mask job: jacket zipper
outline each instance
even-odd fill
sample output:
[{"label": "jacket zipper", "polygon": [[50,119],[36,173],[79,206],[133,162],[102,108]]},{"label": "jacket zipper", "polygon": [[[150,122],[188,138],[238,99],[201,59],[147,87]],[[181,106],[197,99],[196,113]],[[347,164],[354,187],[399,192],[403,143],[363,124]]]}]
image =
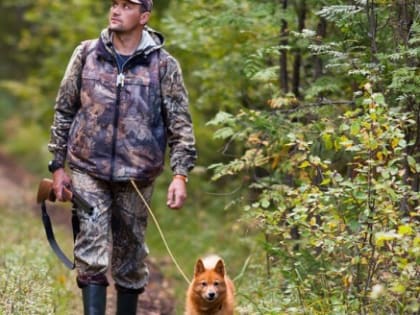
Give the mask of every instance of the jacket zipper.
[{"label": "jacket zipper", "polygon": [[113,124],[114,132],[112,141],[111,164],[110,177],[110,181],[113,181],[114,177],[116,153],[116,145],[118,130],[118,124],[120,113],[121,91],[124,86],[125,75],[124,74],[124,67],[127,62],[131,57],[126,61],[125,61],[121,67],[121,69],[119,68],[117,60],[115,60],[117,65],[118,71],[119,72],[117,76],[116,85],[117,89],[116,92],[116,96],[115,111]]},{"label": "jacket zipper", "polygon": [[120,104],[121,90],[123,86],[123,84],[121,84],[117,86],[116,97],[116,105],[113,124],[114,131],[113,136],[112,145],[111,162],[111,166],[110,181],[113,181],[114,177],[115,165],[116,147],[116,143],[118,131],[119,111]]}]

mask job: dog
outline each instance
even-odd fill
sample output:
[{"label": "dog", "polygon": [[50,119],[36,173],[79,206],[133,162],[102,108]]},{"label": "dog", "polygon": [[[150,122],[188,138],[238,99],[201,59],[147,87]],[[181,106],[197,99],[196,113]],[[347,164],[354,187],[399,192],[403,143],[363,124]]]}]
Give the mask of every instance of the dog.
[{"label": "dog", "polygon": [[194,277],[188,288],[186,299],[186,310],[185,315],[234,315],[234,291],[235,289],[232,280],[227,276],[223,260],[219,256],[213,255],[202,259],[198,259],[195,266]]}]

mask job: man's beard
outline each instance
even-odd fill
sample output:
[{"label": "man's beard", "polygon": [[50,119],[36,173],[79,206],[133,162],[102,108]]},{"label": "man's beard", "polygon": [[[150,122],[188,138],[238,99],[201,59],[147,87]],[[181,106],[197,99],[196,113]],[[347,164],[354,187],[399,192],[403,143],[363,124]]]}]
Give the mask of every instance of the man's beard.
[{"label": "man's beard", "polygon": [[131,27],[125,27],[121,25],[114,25],[110,24],[108,27],[109,30],[115,33],[131,33],[135,31],[139,28],[135,26]]},{"label": "man's beard", "polygon": [[122,26],[116,25],[109,25],[108,29],[111,31],[115,32],[117,33],[122,32],[124,31]]}]

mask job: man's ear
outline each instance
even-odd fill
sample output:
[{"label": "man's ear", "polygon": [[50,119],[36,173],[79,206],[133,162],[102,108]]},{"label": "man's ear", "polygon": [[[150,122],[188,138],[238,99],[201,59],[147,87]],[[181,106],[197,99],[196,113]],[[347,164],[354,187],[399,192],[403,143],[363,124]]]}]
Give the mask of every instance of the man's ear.
[{"label": "man's ear", "polygon": [[195,276],[197,276],[204,272],[205,270],[205,268],[202,260],[200,259],[198,259],[195,266]]},{"label": "man's ear", "polygon": [[146,25],[148,23],[151,13],[147,11],[146,12],[142,12],[140,16],[139,23],[142,25]]}]

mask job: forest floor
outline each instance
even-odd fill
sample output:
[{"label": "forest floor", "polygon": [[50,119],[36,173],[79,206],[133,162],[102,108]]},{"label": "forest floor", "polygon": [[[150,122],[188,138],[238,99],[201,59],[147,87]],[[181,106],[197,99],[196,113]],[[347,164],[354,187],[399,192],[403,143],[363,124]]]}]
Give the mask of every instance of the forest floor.
[{"label": "forest floor", "polygon": [[[36,188],[39,181],[35,176],[21,167],[10,157],[0,151],[0,192],[0,206],[6,206],[16,211],[23,211],[30,209],[35,212],[39,213],[40,209],[36,202]],[[150,269],[150,282],[145,292],[140,296],[137,315],[173,315],[175,308],[175,301],[170,292],[170,285],[159,270],[157,265],[151,257],[148,261]],[[53,224],[60,225],[67,229],[71,230],[70,211],[55,206],[50,213]],[[114,286],[111,284],[108,288],[107,311],[106,315],[111,315],[115,314],[116,294]]]}]

